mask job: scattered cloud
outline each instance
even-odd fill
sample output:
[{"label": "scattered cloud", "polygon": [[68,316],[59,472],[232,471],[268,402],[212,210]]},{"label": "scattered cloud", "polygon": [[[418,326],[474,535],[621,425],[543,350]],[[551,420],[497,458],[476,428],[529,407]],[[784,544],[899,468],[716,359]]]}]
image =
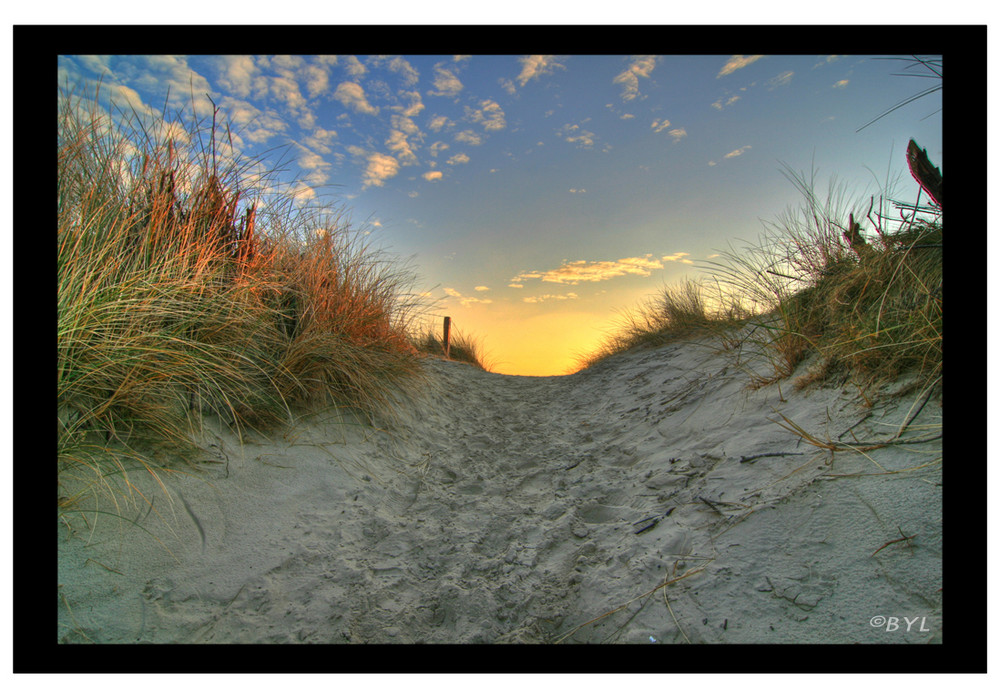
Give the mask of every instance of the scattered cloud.
[{"label": "scattered cloud", "polygon": [[672,129],[667,133],[673,138],[673,142],[676,143],[688,135],[685,128],[680,128]]},{"label": "scattered cloud", "polygon": [[510,280],[514,283],[520,283],[527,279],[539,279],[546,282],[576,285],[581,281],[590,282],[598,282],[617,277],[627,275],[650,276],[652,270],[664,268],[662,262],[648,254],[643,257],[622,258],[616,261],[585,261],[565,262],[558,268],[542,272],[538,271],[522,272]]},{"label": "scattered cloud", "polygon": [[784,71],[767,82],[768,89],[771,90],[789,85],[794,75],[794,71]]},{"label": "scattered cloud", "polygon": [[722,98],[711,104],[713,107],[721,111],[725,107],[729,106],[741,99],[741,95],[732,95],[725,99],[724,103]]},{"label": "scattered cloud", "polygon": [[458,94],[465,87],[453,72],[441,64],[435,65],[435,77],[433,83],[436,90],[427,92],[429,95],[452,97]]},{"label": "scattered cloud", "polygon": [[436,132],[437,132],[446,127],[455,125],[454,123],[445,116],[438,115],[432,118],[427,127]]},{"label": "scattered cloud", "polygon": [[657,133],[669,127],[671,123],[668,119],[656,120],[655,118],[651,125],[654,133]]},{"label": "scattered cloud", "polygon": [[376,115],[379,111],[377,107],[372,106],[365,95],[363,88],[358,83],[350,82],[344,82],[339,84],[334,94],[334,98],[340,101],[346,107],[362,114]]},{"label": "scattered cloud", "polygon": [[580,147],[588,148],[593,147],[596,137],[594,133],[583,129],[578,125],[565,124],[561,130],[557,130],[557,135],[564,138],[567,142],[576,144]]},{"label": "scattered cloud", "polygon": [[443,178],[443,173],[439,171],[428,171],[423,174],[422,178],[429,182],[440,180]]},{"label": "scattered cloud", "polygon": [[220,88],[236,97],[247,98],[253,93],[261,91],[266,83],[252,56],[244,55],[232,55],[230,56],[221,56],[216,59],[216,64],[219,70],[219,74],[216,79]]},{"label": "scattered cloud", "polygon": [[423,103],[419,92],[403,90],[399,92],[399,98],[409,100],[410,104],[406,107],[399,105],[393,106],[391,109],[400,113],[402,117],[410,118],[418,115],[425,107]]},{"label": "scattered cloud", "polygon": [[367,166],[363,178],[364,187],[375,186],[379,187],[383,186],[385,180],[393,177],[398,173],[400,165],[398,160],[394,157],[389,155],[378,153],[373,153],[368,156]]},{"label": "scattered cloud", "polygon": [[665,262],[679,262],[690,265],[694,264],[691,260],[687,259],[691,254],[684,252],[677,252],[670,255],[665,255],[661,257],[661,260]]},{"label": "scattered cloud", "polygon": [[485,286],[478,286],[474,287],[474,290],[478,292],[482,292],[489,291],[489,287]]},{"label": "scattered cloud", "polygon": [[717,75],[718,78],[728,75],[753,63],[763,57],[763,55],[754,55],[750,56],[738,55],[730,56],[730,58]]},{"label": "scattered cloud", "polygon": [[[469,296],[465,296],[460,292],[452,288],[444,288],[444,292],[449,296],[456,298],[463,307],[467,307],[476,304],[490,304],[494,302],[490,299],[482,299]],[[478,291],[481,287],[477,287]]]},{"label": "scattered cloud", "polygon": [[472,130],[465,130],[455,135],[454,140],[459,142],[477,146],[482,144],[483,140],[481,136]]},{"label": "scattered cloud", "polygon": [[750,144],[732,151],[726,154],[723,158],[731,158],[738,157],[744,154],[745,151],[751,149]]},{"label": "scattered cloud", "polygon": [[409,143],[408,134],[398,129],[391,129],[389,137],[385,140],[385,144],[398,158],[401,165],[415,165],[418,161],[413,146]]},{"label": "scattered cloud", "polygon": [[[262,111],[251,103],[230,98],[224,98],[221,102],[221,106],[233,123],[239,126],[239,136],[246,140],[256,144],[264,143],[277,135],[286,133],[288,129],[288,123],[272,110]],[[335,133],[317,129],[314,136],[318,138],[336,137]],[[323,147],[309,143],[309,139],[305,139],[308,145],[324,152]]]},{"label": "scattered cloud", "polygon": [[310,98],[314,98],[327,92],[329,88],[329,73],[327,69],[319,65],[311,64],[306,66],[302,69],[302,73]]},{"label": "scattered cloud", "polygon": [[400,56],[395,56],[389,63],[389,69],[401,76],[405,84],[410,85],[415,85],[419,80],[419,73],[410,63]]},{"label": "scattered cloud", "polygon": [[655,67],[656,63],[656,56],[635,56],[632,63],[628,68],[613,79],[613,83],[623,85],[621,99],[627,102],[639,97],[639,78],[648,78]]},{"label": "scattered cloud", "polygon": [[522,57],[518,59],[522,66],[522,69],[516,80],[522,88],[529,81],[533,79],[537,79],[544,75],[552,73],[555,69],[561,69],[565,70],[565,66],[557,62],[556,56],[550,55],[532,55]]},{"label": "scattered cloud", "polygon": [[363,75],[367,72],[367,68],[354,56],[353,55],[345,57],[344,69],[351,77],[359,77]]},{"label": "scattered cloud", "polygon": [[505,115],[502,109],[498,103],[492,100],[484,100],[480,102],[480,109],[473,109],[467,106],[465,109],[467,118],[476,123],[481,123],[487,131],[501,130],[506,127]]},{"label": "scattered cloud", "polygon": [[557,300],[555,301],[570,300],[574,300],[578,298],[577,294],[571,292],[564,295],[549,294],[545,294],[529,297],[524,297],[523,300],[526,303],[542,303],[546,301]]},{"label": "scattered cloud", "polygon": [[447,164],[452,165],[461,164],[465,164],[470,162],[470,157],[463,153],[457,153],[447,160]]},{"label": "scattered cloud", "polygon": [[574,189],[572,188],[568,191],[572,194],[577,194],[586,193],[587,190],[582,188],[578,189]]},{"label": "scattered cloud", "polygon": [[844,57],[843,55],[829,55],[824,58],[817,63],[813,67],[814,69],[819,68],[825,65],[835,62]]},{"label": "scattered cloud", "polygon": [[847,87],[850,81],[846,79],[842,79],[833,84],[833,89],[842,89]]}]

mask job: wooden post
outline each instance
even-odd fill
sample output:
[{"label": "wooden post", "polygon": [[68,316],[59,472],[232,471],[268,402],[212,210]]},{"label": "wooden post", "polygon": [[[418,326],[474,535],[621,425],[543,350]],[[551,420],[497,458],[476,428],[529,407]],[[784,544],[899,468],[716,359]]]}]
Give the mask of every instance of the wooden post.
[{"label": "wooden post", "polygon": [[921,187],[933,200],[943,211],[943,178],[938,167],[933,166],[928,157],[925,149],[921,149],[915,141],[910,139],[907,150],[907,161],[912,176],[917,180]]},{"label": "wooden post", "polygon": [[444,317],[443,342],[444,354],[446,359],[450,359],[450,341],[451,321],[451,317]]}]

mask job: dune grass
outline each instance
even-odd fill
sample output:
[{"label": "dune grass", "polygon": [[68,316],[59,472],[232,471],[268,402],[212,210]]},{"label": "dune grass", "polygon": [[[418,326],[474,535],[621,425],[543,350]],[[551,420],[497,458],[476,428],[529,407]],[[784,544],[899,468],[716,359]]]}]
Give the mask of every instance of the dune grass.
[{"label": "dune grass", "polygon": [[339,406],[371,415],[390,413],[394,394],[411,386],[421,373],[409,336],[421,306],[408,291],[414,275],[352,230],[343,213],[299,207],[293,192],[278,192],[258,162],[241,160],[232,147],[232,135],[216,121],[148,120],[110,105],[106,112],[96,91],[92,96],[61,95],[58,140],[58,459],[61,508],[71,508],[95,488],[130,490],[129,472],[136,467],[157,474],[150,455],[159,447],[179,452],[194,445],[191,438],[204,415],[215,415],[239,431],[271,427],[305,406]]},{"label": "dune grass", "polygon": [[[707,276],[663,289],[658,296],[626,314],[621,328],[583,362],[588,367],[615,353],[639,346],[661,344],[698,333],[720,339],[725,348],[764,357],[769,371],[752,375],[751,385],[760,386],[792,375],[805,364],[807,368],[796,379],[797,388],[828,378],[848,379],[866,391],[909,373],[927,385],[939,379],[942,369],[942,225],[939,209],[905,204],[879,197],[879,211],[873,215],[876,199],[874,195],[847,211],[843,188],[832,185],[825,201],[816,196],[814,176],[787,174],[805,200],[798,209],[790,209],[766,230],[757,243],[730,249],[705,266]],[[895,207],[899,217],[889,214],[890,204]]]},{"label": "dune grass", "polygon": [[[492,363],[488,360],[479,340],[473,337],[465,335],[452,329],[450,338],[448,359],[469,364],[485,371],[492,371]],[[423,354],[439,357],[444,357],[444,344],[443,333],[435,331],[432,326],[427,326],[412,338],[413,346]]]}]

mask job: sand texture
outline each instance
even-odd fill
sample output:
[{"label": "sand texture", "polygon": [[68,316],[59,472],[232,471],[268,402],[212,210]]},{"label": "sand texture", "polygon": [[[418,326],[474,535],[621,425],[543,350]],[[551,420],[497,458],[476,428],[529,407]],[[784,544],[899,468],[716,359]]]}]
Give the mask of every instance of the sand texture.
[{"label": "sand texture", "polygon": [[[162,475],[162,485],[135,477],[152,502],[117,502],[121,517],[88,515],[92,530],[75,519],[59,522],[59,639],[66,642],[153,643],[941,643],[942,543],[941,400],[912,393],[870,405],[849,385],[794,389],[789,380],[748,391],[748,374],[704,342],[689,342],[623,353],[577,375],[540,378],[491,374],[467,365],[426,358],[427,386],[420,399],[402,400],[396,426],[359,426],[335,411],[302,419],[290,429],[240,442],[230,430],[206,421],[198,475]],[[892,439],[909,416],[913,420],[897,445],[874,450],[819,448],[787,428],[793,423],[818,439],[867,444]]]}]

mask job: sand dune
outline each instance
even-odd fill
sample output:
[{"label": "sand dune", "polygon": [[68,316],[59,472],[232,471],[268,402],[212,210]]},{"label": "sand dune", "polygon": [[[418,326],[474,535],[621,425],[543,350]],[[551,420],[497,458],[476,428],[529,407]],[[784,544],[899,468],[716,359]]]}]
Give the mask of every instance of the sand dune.
[{"label": "sand dune", "polygon": [[[912,393],[868,406],[850,386],[794,390],[789,380],[754,391],[732,359],[697,341],[624,353],[576,375],[538,378],[490,374],[466,365],[425,358],[429,385],[420,400],[404,400],[394,428],[357,426],[335,412],[304,419],[283,433],[241,444],[231,432],[206,423],[204,473],[144,484],[154,502],[122,511],[145,529],[103,516],[94,531],[59,528],[60,641],[130,643],[941,643],[942,559],[941,402]],[[887,441],[916,413],[898,445],[870,451],[847,447],[835,452],[813,446],[787,428],[793,423],[820,439],[865,444]]]}]

